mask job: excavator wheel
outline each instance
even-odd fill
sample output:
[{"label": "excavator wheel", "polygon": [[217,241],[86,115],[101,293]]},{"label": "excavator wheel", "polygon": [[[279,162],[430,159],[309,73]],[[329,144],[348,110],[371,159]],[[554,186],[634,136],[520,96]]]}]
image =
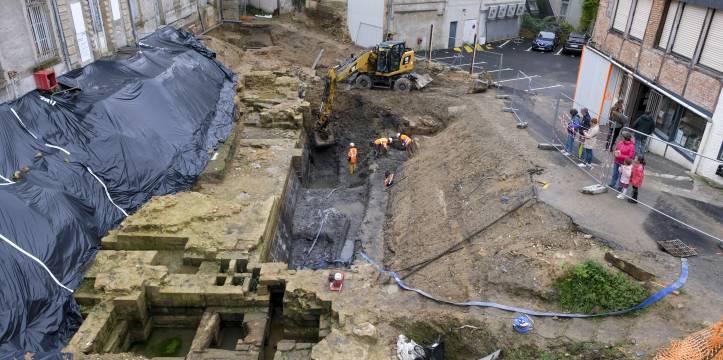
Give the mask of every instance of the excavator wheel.
[{"label": "excavator wheel", "polygon": [[411,89],[411,81],[407,78],[400,78],[395,81],[394,88],[396,91],[403,92],[405,93],[410,91]]},{"label": "excavator wheel", "polygon": [[354,84],[356,88],[361,89],[370,89],[372,86],[372,82],[371,78],[367,75],[361,74],[355,79]]}]

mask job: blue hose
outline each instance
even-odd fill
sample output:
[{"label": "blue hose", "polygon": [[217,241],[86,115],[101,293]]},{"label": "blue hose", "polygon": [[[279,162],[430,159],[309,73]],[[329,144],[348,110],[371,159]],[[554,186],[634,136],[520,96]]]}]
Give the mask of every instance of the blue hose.
[{"label": "blue hose", "polygon": [[384,274],[389,274],[395,281],[399,287],[405,290],[415,292],[422,296],[440,303],[457,306],[472,307],[488,307],[495,308],[506,311],[515,312],[532,316],[570,318],[584,318],[601,317],[621,315],[640,310],[646,308],[682,287],[686,282],[688,275],[688,264],[687,259],[681,257],[681,271],[677,280],[663,289],[652,295],[639,304],[629,308],[611,312],[596,314],[573,314],[539,311],[522,308],[489,302],[481,301],[455,302],[437,298],[427,292],[406,285],[396,272],[388,271],[384,269],[372,259],[364,253],[360,251],[360,255],[369,263],[377,268],[377,270]]}]

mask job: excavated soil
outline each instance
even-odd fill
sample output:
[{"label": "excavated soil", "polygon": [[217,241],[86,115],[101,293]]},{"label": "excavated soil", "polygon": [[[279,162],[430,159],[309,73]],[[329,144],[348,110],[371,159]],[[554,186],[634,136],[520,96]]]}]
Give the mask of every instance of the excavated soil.
[{"label": "excavated soil", "polygon": [[[317,268],[345,265],[340,256],[348,255],[359,264],[363,262],[358,255],[360,250],[406,278],[407,283],[445,299],[463,301],[480,299],[542,310],[558,310],[551,282],[560,275],[564,265],[591,258],[602,263],[606,247],[579,231],[567,216],[536,199],[536,192],[545,191],[535,179],[543,178],[548,158],[530,150],[532,140],[515,127],[514,119],[500,111],[502,104],[491,94],[469,94],[470,83],[467,74],[434,67],[419,60],[416,71],[430,73],[434,79],[428,88],[403,95],[386,89],[360,91],[340,86],[330,126],[339,142],[328,149],[309,149],[310,177],[299,191],[293,218],[294,235],[290,268]],[[358,314],[379,314],[376,324],[386,347],[393,348],[395,333],[424,333],[424,342],[432,335],[468,332],[459,344],[477,336],[474,329],[465,328],[468,316],[488,322],[478,342],[457,348],[461,356],[482,356],[495,345],[521,342],[543,347],[590,340],[612,343],[617,334],[633,337],[649,350],[667,341],[663,338],[696,328],[676,315],[661,316],[672,312],[673,304],[663,304],[643,314],[644,320],[656,322],[657,334],[647,334],[633,317],[606,319],[600,322],[562,322],[556,319],[540,320],[539,336],[510,340],[509,319],[513,314],[441,306],[415,296],[402,296],[395,285],[367,284],[386,295],[358,300]],[[222,29],[205,43],[219,54],[219,58],[241,74],[256,70],[289,71],[299,76],[305,82],[306,100],[311,103],[312,119],[316,118],[322,86],[320,79],[327,69],[361,49],[337,40],[325,30],[329,22],[297,14],[292,19],[265,25],[263,34],[239,41],[225,33],[246,30]],[[418,150],[410,159],[400,150],[380,158],[372,157],[368,141],[376,137],[392,135],[398,131],[414,134]],[[669,279],[676,274],[677,263],[651,256],[635,258]],[[360,160],[357,174],[348,175],[345,156],[349,141],[359,145]],[[463,246],[410,275],[406,268],[442,253],[459,242]],[[397,184],[387,192],[381,187],[384,170],[395,171]],[[315,72],[307,70],[322,48],[326,50]],[[597,332],[598,336],[577,336],[586,329]],[[419,322],[432,324],[433,332]],[[222,188],[212,195],[224,196]]]}]

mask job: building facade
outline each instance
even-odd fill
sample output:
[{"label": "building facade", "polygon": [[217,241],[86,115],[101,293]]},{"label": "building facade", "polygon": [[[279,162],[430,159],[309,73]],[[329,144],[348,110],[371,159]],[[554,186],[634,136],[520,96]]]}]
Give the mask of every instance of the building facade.
[{"label": "building facade", "polygon": [[[627,116],[633,120],[645,112],[652,114],[656,123],[654,136],[664,141],[652,141],[649,150],[681,165],[695,173],[723,184],[723,176],[717,175],[720,163],[705,158],[723,160],[723,105],[721,89],[723,82],[723,2],[703,0],[601,0],[591,43],[584,51],[575,96],[577,102],[599,113],[603,122],[607,121],[611,105],[621,100]],[[695,156],[696,152],[705,156]]]},{"label": "building facade", "polygon": [[[433,49],[447,49],[473,43],[476,35],[479,43],[498,41],[517,37],[520,29],[521,17],[525,10],[525,2],[520,0],[388,0],[384,1],[370,0],[348,0],[348,25],[353,41],[365,47],[383,40],[381,34],[390,34],[396,40],[404,40],[408,47],[423,50],[429,49],[430,37]],[[354,9],[364,9],[359,12],[351,11]],[[381,20],[378,14],[382,14]]]},{"label": "building facade", "polygon": [[151,33],[161,26],[170,25],[196,30],[217,24],[219,11],[214,0],[3,0],[3,11],[0,17],[0,101],[8,101],[36,88],[33,73],[38,70],[52,68],[58,77],[68,71],[84,66],[95,60],[112,54],[123,47],[134,46],[139,39]]},{"label": "building facade", "polygon": [[559,19],[563,20],[570,24],[575,28],[579,27],[581,17],[582,13],[582,8],[583,0],[549,0],[550,6],[552,10],[554,16]]}]

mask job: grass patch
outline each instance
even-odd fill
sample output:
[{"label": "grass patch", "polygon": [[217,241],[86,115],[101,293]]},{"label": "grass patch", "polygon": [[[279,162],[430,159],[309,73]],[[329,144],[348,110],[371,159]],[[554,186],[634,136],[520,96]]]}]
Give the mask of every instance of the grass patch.
[{"label": "grass patch", "polygon": [[598,263],[591,260],[583,262],[568,268],[565,274],[555,282],[554,286],[558,293],[560,306],[569,311],[585,313],[598,313],[618,310],[634,306],[648,296],[648,292],[641,286],[631,281],[623,274],[610,272]]}]

